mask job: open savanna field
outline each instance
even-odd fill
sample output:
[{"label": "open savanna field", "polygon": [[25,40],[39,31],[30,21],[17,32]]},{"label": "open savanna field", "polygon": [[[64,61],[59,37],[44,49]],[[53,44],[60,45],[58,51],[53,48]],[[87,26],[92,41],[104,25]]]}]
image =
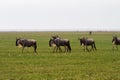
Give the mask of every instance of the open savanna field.
[{"label": "open savanna field", "polygon": [[[0,32],[0,80],[120,80],[120,47],[118,51],[113,51],[112,48],[112,39],[113,35],[117,35],[120,36],[120,32],[93,32],[90,36],[88,32]],[[58,35],[62,38],[66,38],[70,40],[72,51],[71,53],[53,53],[53,48],[49,46],[48,42],[52,35]],[[36,55],[34,54],[32,46],[31,48],[25,48],[23,54],[22,52],[22,48],[16,47],[15,42],[17,37],[34,39],[37,40],[37,44],[38,46],[37,50],[38,54]],[[93,38],[95,41],[97,49],[97,51],[85,52],[84,53],[83,46],[80,46],[80,44],[78,38],[84,37]],[[63,46],[62,49],[64,49]]]}]

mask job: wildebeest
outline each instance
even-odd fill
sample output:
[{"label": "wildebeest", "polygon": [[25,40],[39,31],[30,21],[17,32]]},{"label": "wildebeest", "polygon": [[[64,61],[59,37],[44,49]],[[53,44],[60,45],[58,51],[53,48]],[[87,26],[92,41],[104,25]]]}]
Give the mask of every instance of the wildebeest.
[{"label": "wildebeest", "polygon": [[57,52],[59,49],[59,52],[62,52],[62,49],[61,48],[56,46],[56,45],[53,41],[53,39],[60,38],[58,35],[54,35],[56,36],[52,36],[52,37],[49,41],[49,45],[50,47],[54,47],[53,52]]},{"label": "wildebeest", "polygon": [[53,53],[56,49],[56,53],[58,49],[60,53],[61,50],[62,51],[60,47],[60,46],[64,46],[65,47],[65,51],[63,52],[71,52],[71,50],[70,41],[67,39],[62,39],[58,37],[54,37],[50,39],[49,42],[49,46],[50,46],[54,45],[55,47],[53,51]]},{"label": "wildebeest", "polygon": [[16,46],[22,46],[23,48],[22,49],[22,53],[25,47],[34,47],[34,51],[36,54],[37,44],[36,40],[32,39],[26,39],[16,38]]},{"label": "wildebeest", "polygon": [[117,36],[114,36],[112,40],[113,47],[113,51],[115,46],[116,46],[117,51],[118,49],[118,45],[120,45],[120,38],[117,38]]},{"label": "wildebeest", "polygon": [[92,35],[92,31],[91,32],[90,30],[89,35]]},{"label": "wildebeest", "polygon": [[59,47],[57,47],[53,40],[53,39],[52,37],[49,41],[49,45],[50,47],[54,47],[53,52],[57,52],[59,49],[59,52],[62,52],[62,50],[59,45]]},{"label": "wildebeest", "polygon": [[91,50],[97,50],[95,45],[95,41],[93,39],[85,38],[79,38],[80,42],[80,44],[84,46],[84,52],[85,50],[90,51],[87,46],[91,46]]}]

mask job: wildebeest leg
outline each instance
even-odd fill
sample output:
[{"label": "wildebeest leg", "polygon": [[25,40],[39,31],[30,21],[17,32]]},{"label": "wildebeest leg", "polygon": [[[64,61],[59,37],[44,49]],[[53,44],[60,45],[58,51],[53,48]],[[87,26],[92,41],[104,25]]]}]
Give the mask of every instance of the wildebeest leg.
[{"label": "wildebeest leg", "polygon": [[62,50],[59,46],[59,52],[62,52]]},{"label": "wildebeest leg", "polygon": [[95,44],[92,45],[92,49],[93,51],[97,50]]},{"label": "wildebeest leg", "polygon": [[116,49],[118,50],[118,45],[116,45]]},{"label": "wildebeest leg", "polygon": [[35,41],[34,46],[34,52],[37,53],[36,48],[37,50],[37,45]]},{"label": "wildebeest leg", "polygon": [[64,46],[65,48],[65,52],[68,52],[69,51],[68,46]]},{"label": "wildebeest leg", "polygon": [[86,45],[86,50],[89,51],[88,47]]},{"label": "wildebeest leg", "polygon": [[38,48],[34,47],[34,52],[37,53],[36,49]]},{"label": "wildebeest leg", "polygon": [[57,47],[55,46],[53,50],[53,54],[56,50],[57,52]]},{"label": "wildebeest leg", "polygon": [[86,46],[84,46],[84,52],[86,50]]},{"label": "wildebeest leg", "polygon": [[93,45],[91,45],[91,47],[90,51],[93,50],[94,51]]},{"label": "wildebeest leg", "polygon": [[55,47],[53,52],[56,51],[54,52],[59,52],[57,51],[62,52],[62,49],[60,47],[59,45],[59,47]]},{"label": "wildebeest leg", "polygon": [[113,43],[113,52],[114,50],[115,45]]},{"label": "wildebeest leg", "polygon": [[118,50],[118,45],[113,45],[113,52],[115,49]]},{"label": "wildebeest leg", "polygon": [[118,46],[117,45],[113,45],[113,52],[115,49],[118,50]]},{"label": "wildebeest leg", "polygon": [[64,50],[65,48],[64,52],[64,54],[67,50],[66,46],[64,46]]},{"label": "wildebeest leg", "polygon": [[22,52],[23,54],[24,47],[22,48]]},{"label": "wildebeest leg", "polygon": [[56,51],[54,52],[57,52],[59,48],[60,47],[56,47]]},{"label": "wildebeest leg", "polygon": [[67,52],[71,52],[70,51],[68,47],[67,45]]},{"label": "wildebeest leg", "polygon": [[94,41],[93,47],[96,51],[97,49]]},{"label": "wildebeest leg", "polygon": [[87,51],[85,50],[89,51],[87,45],[84,46],[84,51]]}]

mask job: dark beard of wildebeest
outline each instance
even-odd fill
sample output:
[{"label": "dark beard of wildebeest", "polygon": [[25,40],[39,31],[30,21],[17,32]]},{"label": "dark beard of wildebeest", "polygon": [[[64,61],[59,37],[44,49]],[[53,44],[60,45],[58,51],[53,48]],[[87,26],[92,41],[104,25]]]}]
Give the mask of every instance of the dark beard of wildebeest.
[{"label": "dark beard of wildebeest", "polygon": [[[84,46],[84,51],[87,50],[87,51],[96,50],[98,50],[96,48],[95,41],[92,39],[85,38],[81,38],[81,40],[79,37],[80,43],[80,44]],[[91,46],[91,49],[89,50],[88,47],[89,46]]]},{"label": "dark beard of wildebeest", "polygon": [[20,46],[19,45],[23,47],[22,49],[22,53],[24,49],[26,47],[34,47],[34,52],[37,53],[36,48],[37,50],[37,44],[36,40],[32,39],[26,39],[16,38],[16,46]]},{"label": "dark beard of wildebeest", "polygon": [[114,36],[112,40],[113,47],[113,51],[115,48],[115,46],[118,51],[118,45],[120,45],[120,39],[115,36]]},{"label": "dark beard of wildebeest", "polygon": [[53,44],[55,47],[53,51],[54,53],[56,49],[56,53],[57,51],[58,49],[60,53],[61,50],[62,51],[60,47],[60,46],[64,46],[65,50],[64,52],[71,52],[71,50],[70,41],[67,39],[54,38],[51,38],[49,41],[49,46],[51,47]]}]

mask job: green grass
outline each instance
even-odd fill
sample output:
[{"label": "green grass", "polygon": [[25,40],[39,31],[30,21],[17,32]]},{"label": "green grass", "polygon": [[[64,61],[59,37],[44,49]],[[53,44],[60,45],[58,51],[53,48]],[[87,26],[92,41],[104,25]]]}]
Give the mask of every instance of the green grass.
[{"label": "green grass", "polygon": [[[112,52],[112,45],[111,41],[114,34],[118,34],[119,36],[119,32],[95,32],[90,36],[89,37],[88,32],[0,32],[0,80],[120,80],[120,50]],[[50,38],[53,35],[58,35],[63,38],[66,38],[70,39],[72,49],[72,53],[52,53],[53,48],[49,47],[48,42]],[[26,48],[22,54],[22,49],[15,46],[15,43],[16,37],[27,38],[32,38],[37,40],[38,47],[37,51],[39,55],[35,55],[33,52],[33,48]],[[78,37],[82,37],[84,36],[89,38],[93,38],[96,42],[97,51],[85,52],[84,53],[83,48],[79,43]]]}]

